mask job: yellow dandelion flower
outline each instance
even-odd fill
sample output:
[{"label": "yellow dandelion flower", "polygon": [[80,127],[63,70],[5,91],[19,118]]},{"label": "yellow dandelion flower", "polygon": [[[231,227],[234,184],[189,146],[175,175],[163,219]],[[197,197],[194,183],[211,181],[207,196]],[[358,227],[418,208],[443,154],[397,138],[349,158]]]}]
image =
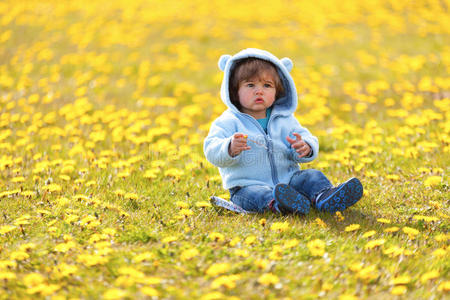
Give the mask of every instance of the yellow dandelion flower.
[{"label": "yellow dandelion flower", "polygon": [[358,224],[352,224],[348,226],[346,226],[345,231],[348,232],[355,231],[360,229],[360,225]]},{"label": "yellow dandelion flower", "polygon": [[369,282],[374,279],[378,276],[376,272],[376,268],[374,265],[370,265],[358,271],[357,277],[362,280],[366,282]]},{"label": "yellow dandelion flower", "polygon": [[185,261],[190,260],[195,257],[199,255],[199,251],[195,248],[191,248],[183,251],[180,256],[180,260]]},{"label": "yellow dandelion flower", "polygon": [[60,278],[72,276],[78,272],[78,267],[75,265],[71,265],[64,263],[62,263],[54,267],[54,269],[55,275]]},{"label": "yellow dandelion flower", "polygon": [[218,300],[226,298],[224,297],[226,296],[219,292],[211,292],[204,295],[199,299],[202,300]]},{"label": "yellow dandelion flower", "polygon": [[370,178],[375,178],[379,176],[377,173],[369,170],[365,172],[365,176],[366,176]]},{"label": "yellow dandelion flower", "polygon": [[256,236],[251,235],[253,236],[248,236],[244,241],[245,244],[247,245],[251,245],[256,243]]},{"label": "yellow dandelion flower", "polygon": [[225,237],[223,234],[215,232],[213,232],[209,234],[209,238],[214,241],[219,242],[220,242],[224,241]]},{"label": "yellow dandelion flower", "polygon": [[19,250],[27,252],[31,251],[31,250],[36,248],[36,244],[32,243],[24,243],[26,244],[22,244],[19,248]]},{"label": "yellow dandelion flower", "polygon": [[432,252],[432,255],[436,257],[444,257],[447,253],[446,249],[440,248],[436,249],[436,250]]},{"label": "yellow dandelion flower", "polygon": [[368,249],[373,249],[382,245],[387,241],[384,239],[377,239],[375,240],[370,241],[363,247],[367,250]]},{"label": "yellow dandelion flower", "polygon": [[319,226],[323,228],[326,228],[327,226],[327,224],[326,223],[321,220],[323,219],[317,218],[315,219],[315,223]]},{"label": "yellow dandelion flower", "polygon": [[50,193],[56,192],[60,192],[62,190],[61,186],[60,186],[57,184],[50,184],[48,185],[43,187],[43,189],[49,192]]},{"label": "yellow dandelion flower", "polygon": [[85,183],[87,184],[84,184],[88,187],[94,186],[98,183],[94,180],[91,180]]},{"label": "yellow dandelion flower", "polygon": [[280,281],[278,277],[275,275],[271,273],[266,273],[262,275],[258,278],[258,281],[260,284],[268,286],[269,285],[274,285],[278,283]]},{"label": "yellow dandelion flower", "polygon": [[386,179],[393,181],[398,181],[400,180],[400,176],[395,174],[388,174],[387,176],[386,174]]},{"label": "yellow dandelion flower", "polygon": [[274,245],[272,248],[271,252],[269,254],[269,258],[272,260],[281,260],[283,258],[283,254],[281,246],[277,245]]},{"label": "yellow dandelion flower", "polygon": [[447,242],[445,241],[449,240],[450,236],[450,234],[439,234],[434,237],[437,242]]},{"label": "yellow dandelion flower", "polygon": [[442,182],[442,177],[440,176],[429,176],[424,182],[424,186],[431,187],[438,185]]},{"label": "yellow dandelion flower", "polygon": [[358,262],[359,263],[354,263],[350,264],[349,269],[354,272],[358,272],[362,269],[363,265],[362,263]]},{"label": "yellow dandelion flower", "polygon": [[439,271],[434,270],[423,274],[420,278],[421,283],[423,284],[430,280],[432,280],[438,278],[440,275]]},{"label": "yellow dandelion flower", "polygon": [[364,238],[366,238],[374,236],[376,233],[376,231],[375,230],[371,230],[366,232],[361,236]]},{"label": "yellow dandelion flower", "polygon": [[135,193],[126,193],[124,196],[125,199],[134,200],[138,200],[139,196]]},{"label": "yellow dandelion flower", "polygon": [[174,179],[178,180],[186,173],[183,170],[175,168],[168,168],[164,173],[165,176],[174,178]]},{"label": "yellow dandelion flower", "polygon": [[178,201],[175,203],[177,207],[183,209],[183,208],[187,208],[189,207],[187,203],[183,201]]},{"label": "yellow dandelion flower", "polygon": [[0,234],[5,234],[10,232],[17,228],[16,226],[8,225],[4,225],[0,227]]},{"label": "yellow dandelion flower", "polygon": [[239,237],[234,237],[229,243],[230,246],[233,247],[237,245],[241,240]]},{"label": "yellow dandelion flower", "polygon": [[450,290],[450,281],[445,281],[441,283],[438,287],[438,291],[440,291],[449,292]]},{"label": "yellow dandelion flower", "polygon": [[268,221],[264,218],[263,218],[259,220],[259,224],[264,227],[265,227],[265,226],[267,222]]},{"label": "yellow dandelion flower", "polygon": [[79,263],[83,264],[88,267],[105,264],[108,262],[108,258],[104,257],[100,255],[94,254],[79,254],[76,260]]},{"label": "yellow dandelion flower", "polygon": [[124,170],[124,171],[117,173],[117,177],[120,178],[126,178],[130,176],[130,172],[128,170]]},{"label": "yellow dandelion flower", "polygon": [[221,287],[225,287],[227,289],[232,289],[236,287],[236,281],[240,279],[242,277],[239,275],[224,275],[217,278],[211,283],[211,287],[212,289],[216,289]]},{"label": "yellow dandelion flower", "polygon": [[22,261],[28,259],[30,257],[26,252],[22,251],[15,251],[10,254],[10,258],[11,260]]},{"label": "yellow dandelion flower", "polygon": [[188,217],[193,215],[195,213],[192,210],[188,209],[181,209],[179,213],[180,216],[184,217]]},{"label": "yellow dandelion flower", "polygon": [[325,242],[319,239],[315,239],[307,243],[307,246],[312,256],[323,256],[325,252]]},{"label": "yellow dandelion flower", "polygon": [[155,169],[150,169],[145,171],[143,176],[144,178],[153,179],[157,178],[159,173],[160,173],[160,169],[156,168],[157,169],[153,168]]},{"label": "yellow dandelion flower", "polygon": [[230,266],[228,263],[217,263],[212,265],[204,272],[209,276],[216,276],[225,273],[229,271],[231,267]]},{"label": "yellow dandelion flower", "polygon": [[36,195],[36,192],[32,191],[25,191],[21,192],[21,195],[25,197],[30,198]]},{"label": "yellow dandelion flower", "polygon": [[160,293],[155,288],[149,287],[143,287],[139,290],[145,295],[151,297],[159,297]]},{"label": "yellow dandelion flower", "polygon": [[257,268],[261,270],[263,270],[267,268],[270,264],[270,261],[265,259],[259,259],[254,262],[254,263]]},{"label": "yellow dandelion flower", "polygon": [[125,191],[121,189],[118,189],[114,191],[114,194],[118,196],[123,196],[127,193]]},{"label": "yellow dandelion flower", "polygon": [[44,284],[44,283],[27,289],[27,293],[30,294],[39,294],[45,297],[51,295],[61,288],[59,285],[53,284]]},{"label": "yellow dandelion flower", "polygon": [[69,241],[65,243],[61,243],[55,246],[54,251],[64,253],[68,252],[71,249],[75,247],[76,247],[76,243],[72,241]]},{"label": "yellow dandelion flower", "polygon": [[234,251],[234,255],[236,255],[238,257],[242,257],[246,258],[250,256],[250,254],[248,250],[244,249],[237,249]]},{"label": "yellow dandelion flower", "polygon": [[17,176],[19,177],[15,177],[10,180],[12,183],[21,183],[25,181],[25,178],[22,176]]},{"label": "yellow dandelion flower", "polygon": [[273,231],[276,231],[283,232],[289,229],[289,223],[287,222],[275,222],[271,225],[270,229]]},{"label": "yellow dandelion flower", "polygon": [[174,236],[167,236],[169,237],[165,237],[164,240],[163,238],[161,242],[163,243],[167,243],[168,244],[178,240],[178,237]]},{"label": "yellow dandelion flower", "polygon": [[17,267],[17,262],[13,260],[0,260],[0,270],[7,269],[7,268],[10,269]]},{"label": "yellow dandelion flower", "polygon": [[6,271],[7,272],[4,272],[0,271],[0,280],[8,281],[9,280],[15,280],[16,278],[16,277],[15,273]]},{"label": "yellow dandelion flower", "polygon": [[419,233],[420,232],[416,229],[409,227],[406,226],[402,228],[402,231],[408,235],[410,239],[414,239]]},{"label": "yellow dandelion flower", "polygon": [[393,285],[405,285],[410,283],[411,281],[411,277],[407,275],[403,275],[396,277],[392,279],[391,278],[390,284]]},{"label": "yellow dandelion flower", "polygon": [[384,254],[390,256],[390,257],[394,257],[398,256],[402,254],[404,254],[404,248],[402,248],[397,246],[393,246],[389,248],[384,250],[383,251]]},{"label": "yellow dandelion flower", "polygon": [[155,257],[155,255],[153,253],[149,252],[145,252],[138,254],[133,257],[133,262],[138,263],[145,261],[150,261],[154,259]]},{"label": "yellow dandelion flower", "polygon": [[127,296],[127,292],[124,290],[116,288],[110,288],[112,289],[108,289],[103,295],[103,298],[109,300],[121,299]]},{"label": "yellow dandelion flower", "polygon": [[396,226],[394,226],[384,229],[384,232],[388,233],[392,233],[396,232],[400,230],[400,228]]},{"label": "yellow dandelion flower", "polygon": [[59,178],[64,181],[70,181],[71,180],[70,176],[66,175],[60,175]]},{"label": "yellow dandelion flower", "polygon": [[37,273],[32,273],[25,275],[23,278],[23,282],[27,287],[31,287],[36,286],[44,282],[45,280],[45,279],[41,274]]},{"label": "yellow dandelion flower", "polygon": [[345,220],[345,218],[340,211],[337,211],[335,214],[336,220],[339,222],[341,222]]},{"label": "yellow dandelion flower", "polygon": [[439,218],[431,216],[426,216],[416,215],[412,218],[419,221],[432,222],[434,222],[439,220]]},{"label": "yellow dandelion flower", "polygon": [[206,201],[198,201],[200,202],[196,202],[195,205],[196,207],[203,208],[208,207],[212,207],[211,203]]},{"label": "yellow dandelion flower", "polygon": [[398,285],[396,286],[391,290],[391,294],[394,295],[401,295],[405,294],[407,290],[406,286],[402,285]]},{"label": "yellow dandelion flower", "polygon": [[392,222],[388,219],[384,218],[379,218],[378,217],[377,222],[386,224],[390,224]]},{"label": "yellow dandelion flower", "polygon": [[300,242],[296,239],[292,239],[285,241],[284,245],[283,245],[285,249],[287,249],[294,248],[298,246]]}]

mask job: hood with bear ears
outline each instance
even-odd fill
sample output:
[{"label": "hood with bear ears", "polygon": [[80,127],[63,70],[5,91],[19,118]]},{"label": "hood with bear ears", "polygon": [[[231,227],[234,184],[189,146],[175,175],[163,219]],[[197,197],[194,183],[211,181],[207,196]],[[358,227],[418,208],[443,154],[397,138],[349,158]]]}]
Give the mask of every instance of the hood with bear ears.
[{"label": "hood with bear ears", "polygon": [[249,57],[257,58],[271,62],[275,65],[285,90],[285,94],[282,98],[277,99],[273,107],[272,114],[290,115],[296,111],[298,101],[296,88],[293,80],[289,72],[292,70],[293,64],[291,60],[287,57],[280,59],[268,52],[263,50],[252,48],[248,48],[239,52],[233,56],[229,55],[222,55],[218,62],[219,69],[224,72],[224,76],[221,87],[221,100],[234,112],[240,113],[239,111],[231,101],[229,91],[230,77],[237,61]]}]

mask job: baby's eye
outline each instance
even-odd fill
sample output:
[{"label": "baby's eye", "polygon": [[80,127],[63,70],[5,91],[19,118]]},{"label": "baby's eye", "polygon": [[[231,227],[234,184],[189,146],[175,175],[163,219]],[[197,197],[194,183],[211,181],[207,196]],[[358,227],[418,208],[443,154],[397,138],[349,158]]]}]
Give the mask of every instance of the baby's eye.
[{"label": "baby's eye", "polygon": [[247,87],[254,87],[254,84],[252,83],[247,83]]},{"label": "baby's eye", "polygon": [[272,87],[272,85],[267,83],[263,85],[265,86],[264,87],[268,88]]}]

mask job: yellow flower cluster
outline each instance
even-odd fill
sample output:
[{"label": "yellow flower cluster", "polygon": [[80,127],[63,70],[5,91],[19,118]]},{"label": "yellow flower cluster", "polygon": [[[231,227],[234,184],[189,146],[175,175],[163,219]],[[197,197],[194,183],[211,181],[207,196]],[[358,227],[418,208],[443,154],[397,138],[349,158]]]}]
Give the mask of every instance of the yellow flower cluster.
[{"label": "yellow flower cluster", "polygon": [[[444,298],[449,290],[449,281],[445,279],[448,256],[448,172],[450,145],[450,40],[448,1],[355,1],[324,0],[308,1],[275,0],[265,3],[226,0],[192,1],[121,0],[25,1],[0,1],[0,220],[0,291],[11,298],[72,298],[136,299],[145,298],[196,299],[279,298],[297,296],[300,288],[305,298],[327,297],[345,299],[379,297],[387,292],[407,298]],[[363,199],[348,211],[302,217],[270,215],[230,215],[215,211],[208,199],[212,194],[228,199],[230,194],[221,189],[221,176],[203,156],[202,143],[214,119],[226,109],[218,94],[223,75],[216,67],[221,54],[231,54],[248,47],[262,48],[295,62],[291,73],[298,90],[299,104],[294,116],[321,141],[320,158],[304,167],[320,169],[336,184],[353,175],[361,179],[365,190]]]}]

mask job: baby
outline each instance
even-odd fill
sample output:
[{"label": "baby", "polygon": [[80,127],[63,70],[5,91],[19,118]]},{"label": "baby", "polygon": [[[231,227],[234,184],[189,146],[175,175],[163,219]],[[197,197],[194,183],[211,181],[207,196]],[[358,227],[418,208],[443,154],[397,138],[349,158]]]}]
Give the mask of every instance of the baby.
[{"label": "baby", "polygon": [[233,56],[223,55],[219,60],[219,67],[225,74],[221,88],[221,99],[229,108],[212,123],[209,133],[204,142],[204,150],[207,160],[219,168],[224,187],[230,191],[230,201],[248,211],[259,212],[270,210],[283,213],[307,214],[312,206],[321,211],[334,212],[344,210],[358,201],[363,196],[363,186],[357,178],[353,178],[335,187],[321,171],[313,169],[300,170],[299,163],[310,162],[317,157],[319,149],[318,140],[306,128],[302,127],[294,116],[298,99],[295,85],[290,74],[293,65],[291,60],[287,58],[279,59],[267,51],[256,49],[246,49]]}]

